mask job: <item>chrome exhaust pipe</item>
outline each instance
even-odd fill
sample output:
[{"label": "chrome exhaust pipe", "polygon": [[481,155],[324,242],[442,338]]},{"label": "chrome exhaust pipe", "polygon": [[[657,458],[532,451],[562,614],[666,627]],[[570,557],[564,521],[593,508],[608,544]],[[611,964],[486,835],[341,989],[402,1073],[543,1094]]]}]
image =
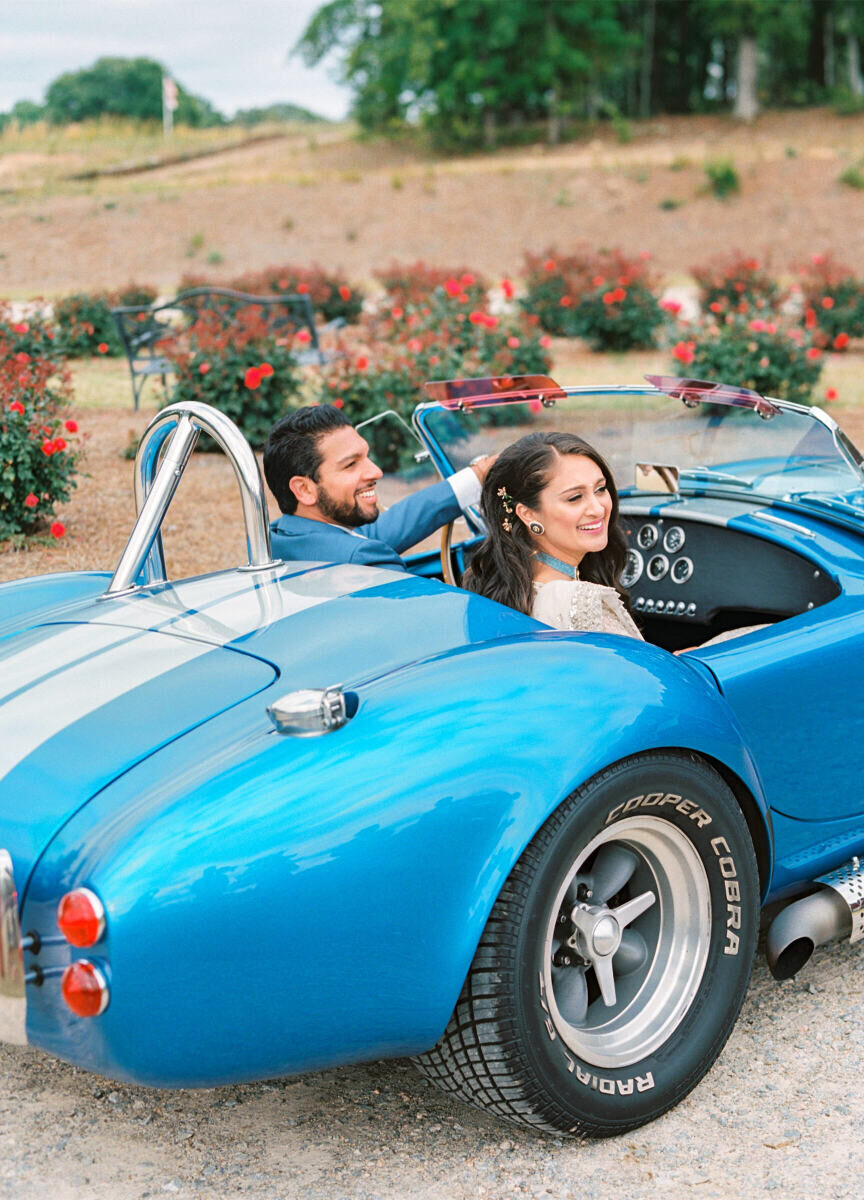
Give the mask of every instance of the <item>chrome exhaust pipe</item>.
[{"label": "chrome exhaust pipe", "polygon": [[781,911],[771,924],[766,939],[766,955],[771,972],[777,980],[786,980],[795,975],[806,963],[817,946],[847,935],[852,943],[864,937],[864,868],[856,855],[850,862],[813,881],[821,886],[820,890],[793,903]]}]

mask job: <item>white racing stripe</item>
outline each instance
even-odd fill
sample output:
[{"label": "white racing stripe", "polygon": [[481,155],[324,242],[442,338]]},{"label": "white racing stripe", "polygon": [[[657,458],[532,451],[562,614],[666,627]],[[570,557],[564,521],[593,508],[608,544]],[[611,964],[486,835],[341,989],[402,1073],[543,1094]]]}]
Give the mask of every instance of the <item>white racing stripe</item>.
[{"label": "white racing stripe", "polygon": [[[102,629],[104,644],[83,661],[77,661],[37,683],[27,691],[0,704],[0,780],[42,744],[75,722],[115,700],[121,695],[211,651],[211,647],[203,643],[166,637],[160,634],[142,633],[117,646],[117,630]],[[89,627],[71,627],[76,633]],[[38,677],[44,675],[44,657]],[[128,639],[128,630],[122,634]]]},{"label": "white racing stripe", "polygon": [[[156,628],[183,636],[200,638],[222,645],[307,609],[350,594],[406,579],[404,572],[347,564],[281,578],[260,580],[240,571],[183,583],[152,593],[142,591],[128,598],[100,603],[99,611],[88,618],[101,623],[143,628]],[[294,564],[286,564],[275,569],[280,575]]]},{"label": "white racing stripe", "polygon": [[[134,635],[132,631],[114,628],[109,630],[102,627],[80,624],[59,624],[28,631],[0,642],[0,703],[19,690],[32,685],[45,676],[57,677],[68,667]],[[19,649],[22,641],[28,644]]]}]

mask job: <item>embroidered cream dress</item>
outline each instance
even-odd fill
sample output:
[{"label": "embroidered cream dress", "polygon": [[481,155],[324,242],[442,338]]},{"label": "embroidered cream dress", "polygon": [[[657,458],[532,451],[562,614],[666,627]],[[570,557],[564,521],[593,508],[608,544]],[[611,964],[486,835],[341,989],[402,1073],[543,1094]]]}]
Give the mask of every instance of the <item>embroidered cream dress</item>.
[{"label": "embroidered cream dress", "polygon": [[642,635],[624,606],[618,593],[613,587],[582,580],[556,580],[543,583],[534,583],[535,598],[532,610],[534,618],[554,628],[574,631],[612,633],[642,639]]}]

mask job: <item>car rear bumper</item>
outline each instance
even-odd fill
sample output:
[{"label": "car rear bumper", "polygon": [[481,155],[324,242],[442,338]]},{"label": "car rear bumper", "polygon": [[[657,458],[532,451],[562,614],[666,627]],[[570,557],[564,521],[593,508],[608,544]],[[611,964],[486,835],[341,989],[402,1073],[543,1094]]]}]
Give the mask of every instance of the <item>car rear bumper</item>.
[{"label": "car rear bumper", "polygon": [[0,1042],[26,1044],[26,1010],[25,979],[18,902],[11,858],[7,851],[0,849]]}]

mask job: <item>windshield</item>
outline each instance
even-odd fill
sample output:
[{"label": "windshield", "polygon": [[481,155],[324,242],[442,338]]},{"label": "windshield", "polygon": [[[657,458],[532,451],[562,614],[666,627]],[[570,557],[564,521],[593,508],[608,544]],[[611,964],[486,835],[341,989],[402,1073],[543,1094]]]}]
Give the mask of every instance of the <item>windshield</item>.
[{"label": "windshield", "polygon": [[822,499],[842,495],[847,503],[860,500],[864,517],[864,487],[859,454],[824,415],[795,405],[770,405],[768,413],[727,403],[688,400],[689,405],[649,389],[579,389],[561,389],[553,405],[539,400],[459,409],[431,407],[419,411],[417,421],[452,470],[462,468],[478,454],[496,452],[532,430],[561,430],[580,434],[607,459],[623,495],[635,489],[638,463],[677,467],[681,492],[716,491],[769,498],[809,495]]}]

